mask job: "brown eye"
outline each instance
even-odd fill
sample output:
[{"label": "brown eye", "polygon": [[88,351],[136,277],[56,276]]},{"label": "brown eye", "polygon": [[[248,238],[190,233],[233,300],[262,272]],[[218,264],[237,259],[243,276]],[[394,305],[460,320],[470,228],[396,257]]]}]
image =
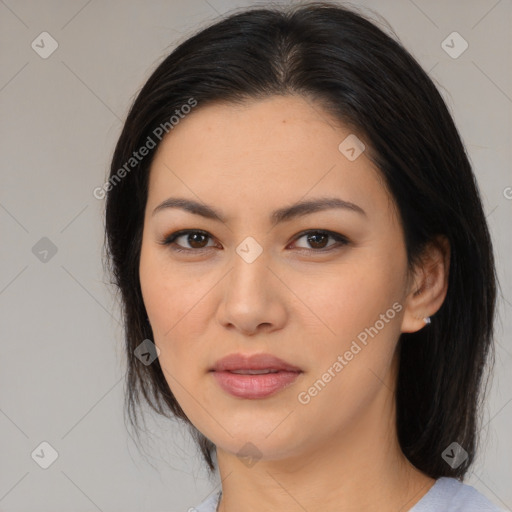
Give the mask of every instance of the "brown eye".
[{"label": "brown eye", "polygon": [[202,248],[206,246],[208,237],[207,235],[200,233],[191,233],[187,235],[185,235],[187,241],[193,249],[194,248]]},{"label": "brown eye", "polygon": [[[318,231],[309,231],[301,234],[296,240],[306,239],[306,245],[299,246],[297,247],[318,252],[327,251],[336,246],[340,246],[348,244],[348,239],[342,235],[333,232],[316,230]],[[329,239],[333,239],[333,243],[329,243]]]},{"label": "brown eye", "polygon": [[[166,237],[161,243],[164,245],[174,245],[173,250],[180,251],[198,251],[212,247],[214,245],[207,245],[209,240],[211,240],[211,236],[206,232],[198,230],[181,230]],[[180,240],[180,243],[176,243]]]},{"label": "brown eye", "polygon": [[315,249],[320,249],[325,248],[329,238],[329,235],[322,233],[318,233],[320,234],[310,234],[306,236],[307,238],[308,243]]}]

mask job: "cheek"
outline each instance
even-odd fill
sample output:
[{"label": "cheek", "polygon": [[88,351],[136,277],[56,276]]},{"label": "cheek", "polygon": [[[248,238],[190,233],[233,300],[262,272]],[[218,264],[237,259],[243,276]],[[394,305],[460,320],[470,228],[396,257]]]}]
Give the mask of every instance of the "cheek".
[{"label": "cheek", "polygon": [[311,330],[315,325],[319,336],[325,340],[328,346],[331,341],[340,340],[341,345],[344,341],[355,338],[360,332],[374,324],[380,316],[390,310],[389,317],[396,322],[397,311],[392,308],[393,304],[401,300],[402,294],[401,279],[398,272],[389,265],[378,264],[370,259],[359,258],[357,263],[337,266],[328,272],[314,274],[308,273],[295,278],[294,293],[301,300],[300,309],[304,311],[303,317],[312,319],[308,323]]},{"label": "cheek", "polygon": [[[325,289],[321,299],[323,308],[319,310],[323,320],[335,334],[324,329],[325,335],[313,337],[313,333],[302,340],[305,348],[309,353],[310,368],[307,375],[297,392],[296,398],[301,412],[312,417],[330,417],[329,425],[322,426],[333,432],[341,425],[347,425],[363,414],[379,393],[388,388],[392,389],[394,376],[392,371],[393,357],[400,332],[401,304],[393,299],[392,294],[378,293],[373,280],[360,275],[359,286],[351,289],[351,293],[342,293],[337,289]],[[331,303],[325,298],[330,295]]]},{"label": "cheek", "polygon": [[205,323],[211,314],[207,293],[211,287],[207,279],[199,279],[194,275],[186,271],[177,272],[175,267],[171,268],[167,263],[159,261],[158,255],[141,252],[140,279],[142,294],[147,313],[150,319],[155,344],[160,350],[160,360],[162,365],[172,373],[180,373],[185,367],[192,367],[197,359]]},{"label": "cheek", "polygon": [[298,283],[297,293],[323,322],[308,314],[316,324],[316,338],[313,324],[309,326],[307,339],[303,340],[304,348],[309,351],[311,364],[309,374],[300,390],[305,393],[304,400],[311,399],[311,408],[329,412],[334,402],[344,406],[331,412],[342,422],[363,409],[387,380],[392,385],[391,367],[397,341],[400,335],[402,311],[402,262],[398,251],[395,258],[384,261],[369,254],[365,258],[360,252],[356,261],[338,267],[329,275],[318,276],[314,279],[304,278]]}]

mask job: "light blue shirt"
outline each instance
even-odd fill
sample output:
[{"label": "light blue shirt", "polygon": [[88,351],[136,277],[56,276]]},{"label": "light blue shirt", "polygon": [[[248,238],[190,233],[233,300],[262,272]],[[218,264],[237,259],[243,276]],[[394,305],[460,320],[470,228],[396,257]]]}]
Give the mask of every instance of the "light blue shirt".
[{"label": "light blue shirt", "polygon": [[[504,510],[499,508],[492,503],[483,495],[471,486],[463,483],[453,478],[443,477],[438,479],[429,491],[407,512],[504,512]],[[194,508],[190,508],[188,512],[216,512],[216,508],[220,498],[221,491],[210,496]]]}]

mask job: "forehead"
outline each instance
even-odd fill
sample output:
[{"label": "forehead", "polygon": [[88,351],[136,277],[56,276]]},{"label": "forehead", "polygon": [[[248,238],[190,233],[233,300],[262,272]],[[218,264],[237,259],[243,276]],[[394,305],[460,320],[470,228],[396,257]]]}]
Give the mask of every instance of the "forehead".
[{"label": "forehead", "polygon": [[313,196],[337,196],[360,205],[364,209],[388,209],[389,196],[378,171],[364,150],[357,158],[350,160],[343,151],[346,147],[343,142],[357,136],[310,100],[299,96],[277,96],[261,100],[254,100],[240,105],[224,104],[198,105],[194,111],[179,122],[161,142],[151,166],[148,202],[148,208],[153,207],[169,195],[179,195],[214,204],[227,213],[231,210],[254,212],[264,211]]}]

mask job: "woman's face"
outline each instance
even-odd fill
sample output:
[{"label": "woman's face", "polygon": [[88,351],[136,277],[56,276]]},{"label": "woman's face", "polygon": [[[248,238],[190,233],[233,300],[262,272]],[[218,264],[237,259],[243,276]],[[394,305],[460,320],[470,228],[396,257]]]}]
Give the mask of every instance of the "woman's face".
[{"label": "woman's face", "polygon": [[[256,101],[239,106],[215,105],[197,109],[178,123],[160,145],[151,168],[140,263],[141,288],[164,375],[176,399],[192,423],[221,450],[235,454],[247,449],[259,458],[274,459],[297,455],[363,430],[370,433],[392,419],[391,397],[396,367],[394,353],[404,317],[404,302],[409,292],[404,238],[392,201],[372,164],[350,132],[305,98],[288,96]],[[235,363],[242,373],[212,370],[220,359],[230,355],[273,355],[296,369],[288,372],[271,360]],[[156,209],[169,198],[199,203],[196,213],[175,205]],[[173,233],[189,229],[193,233],[179,235],[168,246],[161,243]],[[317,201],[331,199],[331,207],[313,206]],[[249,375],[254,366],[272,374]],[[204,215],[214,210],[222,220]]]}]

